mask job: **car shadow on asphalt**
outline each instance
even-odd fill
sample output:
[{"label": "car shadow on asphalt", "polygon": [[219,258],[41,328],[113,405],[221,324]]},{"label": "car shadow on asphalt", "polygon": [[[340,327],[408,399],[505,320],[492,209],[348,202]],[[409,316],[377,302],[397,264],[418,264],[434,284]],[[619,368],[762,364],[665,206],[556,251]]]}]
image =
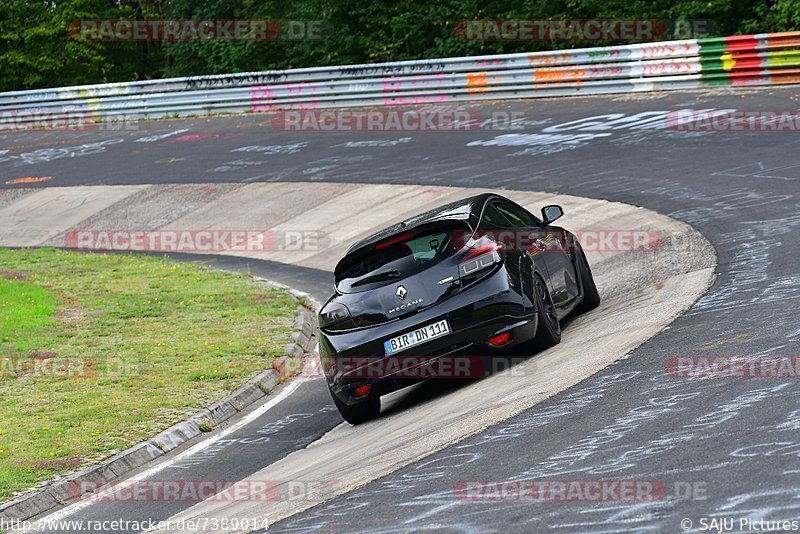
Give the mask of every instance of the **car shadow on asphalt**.
[{"label": "car shadow on asphalt", "polygon": [[[534,346],[532,342],[527,342],[501,356],[497,356],[485,360],[486,375],[479,378],[431,378],[381,397],[382,407],[379,418],[388,417],[414,407],[426,404],[444,396],[451,394],[496,374],[506,372],[513,372],[514,367],[522,364],[537,356],[543,351]],[[570,317],[561,320],[562,332],[567,329],[574,318]],[[491,404],[491,398],[486,400]]]}]

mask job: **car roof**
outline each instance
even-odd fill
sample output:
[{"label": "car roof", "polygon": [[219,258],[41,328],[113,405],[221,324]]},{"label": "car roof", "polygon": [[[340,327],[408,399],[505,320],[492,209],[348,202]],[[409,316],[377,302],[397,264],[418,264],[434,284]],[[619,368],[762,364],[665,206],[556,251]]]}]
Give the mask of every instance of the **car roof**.
[{"label": "car roof", "polygon": [[411,217],[380,230],[355,243],[347,250],[346,256],[357,250],[376,243],[393,236],[433,222],[452,221],[467,221],[471,228],[475,229],[484,205],[490,198],[499,198],[507,200],[499,195],[491,193],[483,193],[446,204]]}]

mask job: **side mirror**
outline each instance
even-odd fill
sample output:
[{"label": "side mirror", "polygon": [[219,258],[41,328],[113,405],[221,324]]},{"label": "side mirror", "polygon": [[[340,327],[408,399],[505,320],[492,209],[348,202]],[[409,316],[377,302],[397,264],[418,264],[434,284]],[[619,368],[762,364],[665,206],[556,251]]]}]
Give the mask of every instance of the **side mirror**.
[{"label": "side mirror", "polygon": [[548,205],[541,209],[542,218],[545,225],[549,225],[564,215],[563,209],[557,205]]}]

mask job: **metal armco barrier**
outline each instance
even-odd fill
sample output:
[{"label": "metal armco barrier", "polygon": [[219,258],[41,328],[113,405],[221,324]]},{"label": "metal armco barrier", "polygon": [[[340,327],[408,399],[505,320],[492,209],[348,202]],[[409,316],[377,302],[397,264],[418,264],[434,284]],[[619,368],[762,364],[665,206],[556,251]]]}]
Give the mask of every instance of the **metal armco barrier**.
[{"label": "metal armco barrier", "polygon": [[222,113],[239,113],[291,109],[445,103],[472,100],[487,100],[688,89],[725,86],[749,86],[800,83],[800,32],[786,32],[541,52],[298,69],[179,78],[0,93],[0,129],[40,121],[43,115],[54,121],[84,114],[94,120],[108,120],[194,116]]}]

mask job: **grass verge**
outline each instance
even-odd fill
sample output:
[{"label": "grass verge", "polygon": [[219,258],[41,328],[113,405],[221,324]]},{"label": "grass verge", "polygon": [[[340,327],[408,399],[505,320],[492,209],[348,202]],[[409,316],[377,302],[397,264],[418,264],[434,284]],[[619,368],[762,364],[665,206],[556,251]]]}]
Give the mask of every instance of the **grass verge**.
[{"label": "grass verge", "polygon": [[209,270],[193,265],[144,256],[76,253],[47,249],[31,250],[0,250],[0,462],[0,500],[8,500],[20,491],[58,475],[94,463],[156,434],[230,392],[258,371],[266,369],[291,341],[291,326],[299,303],[285,291],[269,288],[248,277]]}]

